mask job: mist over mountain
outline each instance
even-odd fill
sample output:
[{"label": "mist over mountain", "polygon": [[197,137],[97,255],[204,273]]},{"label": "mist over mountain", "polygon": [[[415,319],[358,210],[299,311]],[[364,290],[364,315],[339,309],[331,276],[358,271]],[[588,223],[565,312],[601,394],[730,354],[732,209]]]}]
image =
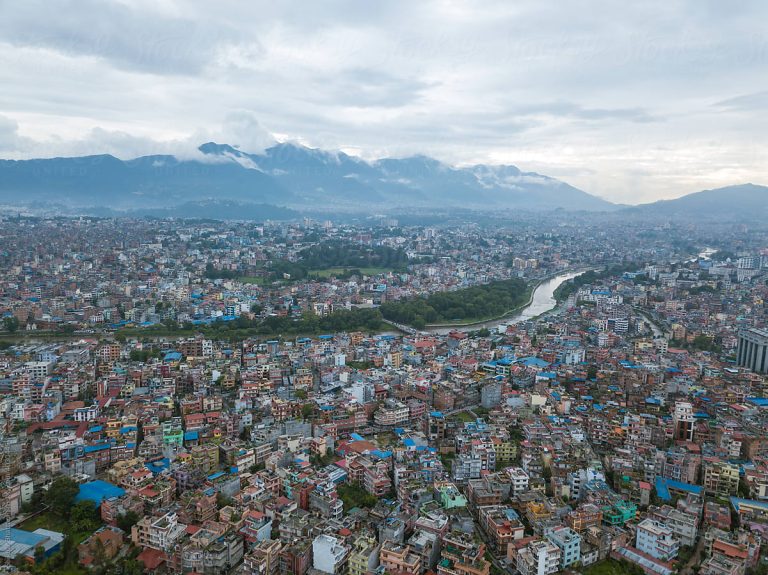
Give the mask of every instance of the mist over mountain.
[{"label": "mist over mountain", "polygon": [[263,213],[266,217],[289,218],[301,211],[372,213],[406,209],[536,210],[607,211],[628,216],[691,219],[724,218],[735,220],[768,219],[768,187],[751,184],[737,185],[694,193],[675,199],[628,207],[613,204],[556,179],[508,165],[479,165],[457,168],[423,155],[401,158],[388,158],[370,162],[341,152],[309,148],[291,143],[279,143],[258,154],[251,154],[229,145],[210,142],[200,145],[198,157],[181,159],[170,155],[148,155],[125,161],[110,155],[24,160],[0,160],[0,203],[56,202],[71,207],[108,209],[113,213],[167,215],[177,217],[205,216],[251,218]]},{"label": "mist over mountain", "polygon": [[182,159],[167,155],[152,155],[124,161],[109,155],[27,160],[0,160],[0,192],[4,201],[19,202],[49,200],[63,201],[74,206],[101,206],[119,209],[163,207],[199,200],[232,200],[284,206],[297,209],[377,210],[409,206],[427,208],[432,206],[479,209],[517,208],[521,209],[614,210],[615,205],[553,178],[534,173],[523,172],[513,166],[478,165],[464,168],[456,168],[424,156],[368,162],[341,152],[331,152],[282,142],[258,154],[250,154],[228,145],[210,142],[200,146],[200,158]]},{"label": "mist over mountain", "polygon": [[272,178],[256,170],[247,170],[233,161],[207,162],[180,160],[172,156],[162,155],[146,156],[127,161],[123,161],[110,155],[98,155],[81,157],[42,159],[16,161],[0,159],[0,193],[5,201],[51,200],[81,206],[102,206],[122,209],[151,206],[168,206],[192,200],[213,198],[284,204],[293,200],[289,191],[284,189]]}]

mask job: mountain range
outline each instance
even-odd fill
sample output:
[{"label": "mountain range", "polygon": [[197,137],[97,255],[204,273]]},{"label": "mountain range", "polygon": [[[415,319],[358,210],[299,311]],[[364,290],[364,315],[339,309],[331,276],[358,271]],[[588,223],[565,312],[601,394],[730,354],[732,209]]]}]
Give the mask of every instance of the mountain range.
[{"label": "mountain range", "polygon": [[199,147],[200,155],[194,159],[181,159],[168,155],[152,155],[124,161],[109,155],[26,160],[0,160],[0,195],[6,201],[52,200],[78,206],[106,206],[125,209],[150,206],[161,207],[197,200],[232,200],[274,204],[293,208],[366,209],[376,210],[397,207],[517,208],[528,209],[611,210],[614,205],[558,180],[535,173],[523,172],[513,166],[478,165],[466,168],[455,168],[425,156],[367,162],[340,152],[330,152],[288,143],[277,144],[260,154],[250,154],[228,145],[209,142]]},{"label": "mountain range", "polygon": [[369,212],[408,208],[436,208],[551,210],[555,209],[612,212],[620,210],[637,215],[677,216],[714,214],[734,216],[766,216],[768,188],[749,184],[696,193],[677,199],[627,208],[596,197],[557,179],[531,172],[524,172],[512,165],[480,165],[453,167],[426,156],[382,159],[370,162],[343,153],[314,149],[291,143],[279,143],[258,154],[251,154],[229,145],[210,142],[199,146],[199,153],[192,159],[163,155],[144,156],[130,160],[122,160],[110,155],[24,160],[0,160],[0,201],[7,203],[54,202],[72,207],[96,207],[123,210],[172,209],[178,212],[178,206],[246,204],[290,208],[282,213],[293,214],[289,209]]},{"label": "mountain range", "polygon": [[742,220],[768,222],[768,187],[749,183],[692,193],[673,200],[663,200],[652,203],[635,206],[626,209],[627,213],[643,216],[650,215],[669,218],[682,218],[713,219],[733,221]]}]

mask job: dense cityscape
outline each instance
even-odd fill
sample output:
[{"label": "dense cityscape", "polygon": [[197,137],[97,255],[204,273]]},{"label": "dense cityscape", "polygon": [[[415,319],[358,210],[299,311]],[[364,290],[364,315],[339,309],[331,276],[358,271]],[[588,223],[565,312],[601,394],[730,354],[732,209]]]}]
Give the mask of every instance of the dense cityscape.
[{"label": "dense cityscape", "polygon": [[764,573],[762,537],[768,524],[767,350],[768,234],[761,228],[631,221],[595,215],[524,214],[505,222],[406,227],[390,216],[350,225],[307,218],[291,222],[70,218],[5,215],[0,226],[0,385],[3,440],[1,554],[10,569],[42,573],[115,573],[464,575],[577,573]]},{"label": "dense cityscape", "polygon": [[406,1],[0,0],[0,575],[768,575],[768,1],[434,0]]}]

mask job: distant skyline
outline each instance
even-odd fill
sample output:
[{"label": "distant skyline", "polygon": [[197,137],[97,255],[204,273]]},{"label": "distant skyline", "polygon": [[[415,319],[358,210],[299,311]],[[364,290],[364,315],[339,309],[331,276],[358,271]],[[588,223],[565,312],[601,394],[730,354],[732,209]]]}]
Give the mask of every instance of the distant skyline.
[{"label": "distant skyline", "polygon": [[0,159],[109,153],[125,159],[157,152],[192,157],[197,146],[209,139],[257,152],[279,139],[371,158],[425,154],[451,164],[503,163],[555,177],[610,201],[632,204],[676,197],[699,190],[749,182],[768,185],[768,6],[765,2],[665,1],[643,3],[504,1],[475,4],[459,2],[211,2],[161,0],[32,0],[0,4]]}]

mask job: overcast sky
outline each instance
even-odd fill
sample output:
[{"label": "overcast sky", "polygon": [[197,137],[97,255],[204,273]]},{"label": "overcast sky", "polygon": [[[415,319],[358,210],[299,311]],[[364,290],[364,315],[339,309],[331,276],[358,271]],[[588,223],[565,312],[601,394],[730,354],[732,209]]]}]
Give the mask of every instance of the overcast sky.
[{"label": "overcast sky", "polygon": [[0,0],[0,158],[21,158],[108,152],[124,159],[151,153],[193,154],[196,146],[211,139],[257,152],[276,140],[294,140],[310,146],[342,150],[368,158],[425,153],[452,164],[507,163],[562,179],[589,192],[614,201],[637,203],[735,183],[768,183],[768,1],[675,0],[632,2],[509,0],[469,3],[442,1],[317,1],[287,2],[160,0],[23,0]]}]

